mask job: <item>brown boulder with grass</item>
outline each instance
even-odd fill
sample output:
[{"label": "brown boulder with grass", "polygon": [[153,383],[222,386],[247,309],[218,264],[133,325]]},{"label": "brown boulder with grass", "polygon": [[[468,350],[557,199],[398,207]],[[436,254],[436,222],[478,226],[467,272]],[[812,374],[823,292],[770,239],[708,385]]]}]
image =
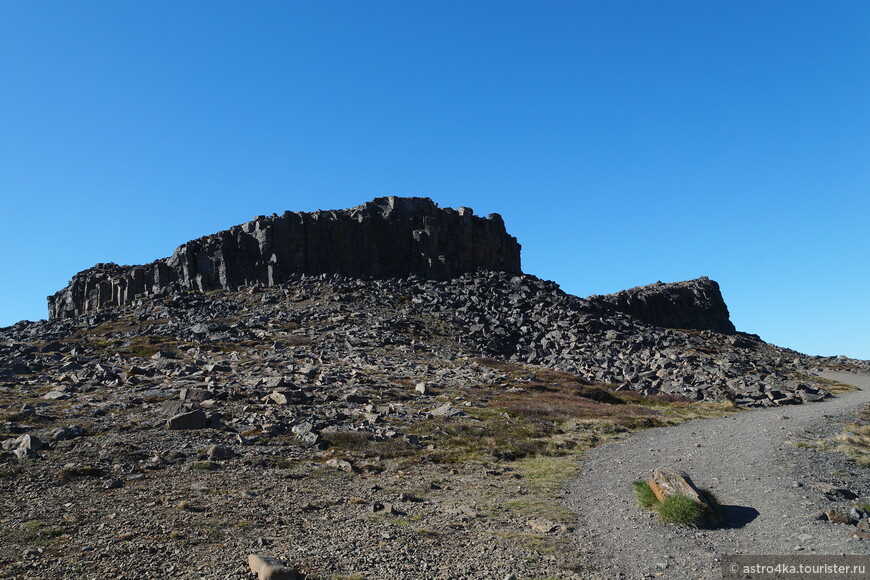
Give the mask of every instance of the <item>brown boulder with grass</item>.
[{"label": "brown boulder with grass", "polygon": [[647,484],[660,505],[665,505],[669,498],[681,496],[687,498],[703,507],[703,514],[707,524],[714,527],[720,526],[724,523],[719,513],[719,506],[708,492],[698,489],[687,474],[670,468],[655,468]]}]

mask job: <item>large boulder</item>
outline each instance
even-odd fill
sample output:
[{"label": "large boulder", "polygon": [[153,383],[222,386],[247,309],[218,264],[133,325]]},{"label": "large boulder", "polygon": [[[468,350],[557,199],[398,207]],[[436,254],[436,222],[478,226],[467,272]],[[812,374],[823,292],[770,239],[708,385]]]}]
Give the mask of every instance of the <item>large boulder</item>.
[{"label": "large boulder", "polygon": [[730,319],[730,314],[721,293],[718,283],[706,277],[702,277],[694,280],[672,283],[657,282],[653,284],[633,288],[608,295],[589,297],[589,301],[603,308],[614,310],[630,315],[648,324],[665,328],[709,330],[726,334],[733,334],[737,331]]}]

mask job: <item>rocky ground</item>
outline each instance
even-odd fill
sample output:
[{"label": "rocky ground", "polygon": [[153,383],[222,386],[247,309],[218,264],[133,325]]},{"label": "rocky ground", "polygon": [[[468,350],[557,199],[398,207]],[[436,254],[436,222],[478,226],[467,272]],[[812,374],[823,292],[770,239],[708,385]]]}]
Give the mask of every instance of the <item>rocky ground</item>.
[{"label": "rocky ground", "polygon": [[413,279],[370,281],[324,276],[298,278],[279,287],[238,292],[174,292],[80,317],[14,325],[0,331],[0,503],[0,568],[7,578],[111,577],[246,578],[249,552],[282,557],[312,578],[507,578],[584,577],[588,557],[599,548],[590,538],[574,532],[576,516],[560,502],[565,484],[576,472],[581,451],[635,429],[733,412],[737,405],[779,406],[823,399],[827,392],[810,374],[819,369],[862,370],[862,361],[810,357],[769,345],[750,335],[668,329],[646,324],[603,303],[578,299],[535,277],[480,273],[440,282]]},{"label": "rocky ground", "polygon": [[[598,548],[589,562],[585,578],[666,578],[693,580],[721,578],[721,556],[731,554],[870,554],[870,470],[821,443],[832,440],[843,428],[843,422],[855,420],[870,400],[870,375],[825,373],[828,378],[859,386],[859,390],[845,391],[832,400],[786,409],[770,409],[705,421],[693,421],[671,428],[646,430],[613,445],[603,445],[585,456],[583,473],[571,485],[566,504],[578,514],[578,532]],[[648,478],[653,468],[670,465],[689,474],[697,485],[712,491],[722,505],[727,526],[716,529],[695,529],[662,523],[655,515],[640,508],[628,488],[631,481]]]}]

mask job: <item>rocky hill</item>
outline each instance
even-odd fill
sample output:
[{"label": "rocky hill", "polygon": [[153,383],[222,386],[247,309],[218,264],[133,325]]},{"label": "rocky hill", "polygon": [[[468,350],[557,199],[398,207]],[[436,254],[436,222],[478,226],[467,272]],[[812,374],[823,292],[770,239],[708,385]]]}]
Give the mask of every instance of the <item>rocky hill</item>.
[{"label": "rocky hill", "polygon": [[[587,300],[565,294],[557,285],[520,273],[520,246],[497,214],[480,219],[469,208],[443,209],[428,198],[384,197],[347,210],[262,216],[242,225],[183,244],[170,257],[142,266],[99,265],[75,275],[68,286],[48,299],[50,320],[69,318],[165,296],[183,297],[185,291],[239,290],[245,288],[287,288],[318,275],[332,276],[320,289],[350,286],[358,292],[391,303],[409,299],[417,314],[425,313],[455,326],[457,343],[468,345],[473,353],[541,365],[574,373],[591,382],[603,382],[649,394],[664,392],[702,400],[733,400],[752,407],[815,400],[823,395],[796,378],[803,366],[797,353],[769,346],[753,335],[737,335],[717,283],[706,278],[667,284],[661,282]],[[209,315],[193,314],[195,324],[209,324]],[[281,312],[269,312],[269,318],[281,318]],[[172,323],[170,333],[180,330]]]},{"label": "rocky hill", "polygon": [[833,385],[810,375],[815,368],[870,369],[866,361],[813,357],[767,344],[757,336],[735,332],[717,284],[706,279],[648,286],[586,300],[563,292],[558,285],[520,272],[519,246],[498,217],[475,218],[469,210],[440,209],[425,199],[381,198],[352,210],[267,217],[181,246],[172,257],[144,266],[99,266],[76,275],[70,286],[50,299],[51,319],[0,328],[0,569],[9,577],[77,578],[90,569],[110,577],[249,578],[245,562],[248,553],[279,555],[313,579],[365,577],[424,578],[583,577],[583,536],[571,534],[572,516],[557,504],[564,480],[574,472],[573,454],[628,430],[735,411],[736,406],[784,406],[823,399]]}]

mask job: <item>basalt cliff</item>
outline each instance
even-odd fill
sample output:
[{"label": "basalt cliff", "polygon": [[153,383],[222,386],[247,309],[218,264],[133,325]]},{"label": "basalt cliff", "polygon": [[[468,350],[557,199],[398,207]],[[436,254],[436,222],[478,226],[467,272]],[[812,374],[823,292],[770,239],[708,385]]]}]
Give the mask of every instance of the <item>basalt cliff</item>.
[{"label": "basalt cliff", "polygon": [[170,257],[141,266],[121,266],[111,263],[98,265],[75,276],[67,287],[48,298],[50,318],[63,318],[91,312],[103,307],[128,304],[138,298],[177,289],[204,291],[219,289],[231,290],[251,286],[276,286],[299,274],[335,274],[353,277],[385,278],[413,276],[430,279],[448,279],[476,269],[490,269],[520,274],[520,247],[515,238],[507,234],[502,218],[497,213],[485,218],[475,216],[470,208],[440,208],[429,198],[382,197],[350,209],[312,212],[286,212],[282,215],[260,216],[251,221],[181,245]]}]

